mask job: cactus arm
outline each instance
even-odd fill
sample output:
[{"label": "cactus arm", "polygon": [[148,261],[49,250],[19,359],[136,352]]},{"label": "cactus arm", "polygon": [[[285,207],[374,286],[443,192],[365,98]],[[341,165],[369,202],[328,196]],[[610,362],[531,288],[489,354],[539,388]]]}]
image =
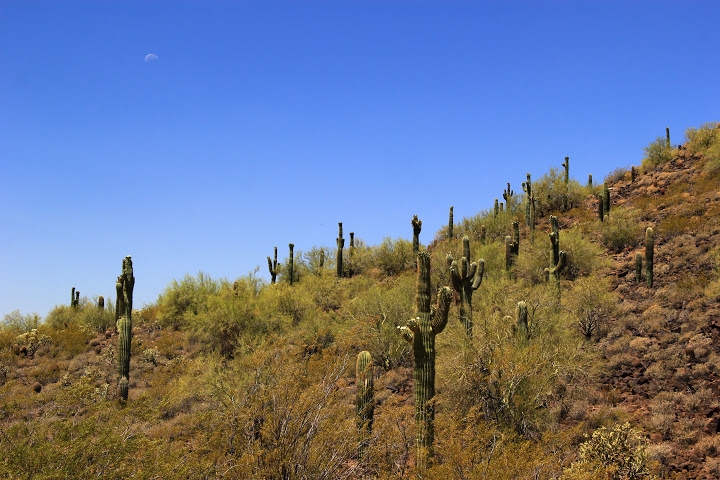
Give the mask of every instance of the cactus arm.
[{"label": "cactus arm", "polygon": [[484,259],[480,259],[477,263],[477,267],[473,279],[472,290],[477,290],[479,287],[481,285],[484,273],[485,263]]},{"label": "cactus arm", "polygon": [[460,272],[459,273],[457,262],[453,260],[450,266],[450,272],[451,280],[454,290],[458,292],[462,291],[462,282]]},{"label": "cactus arm", "polygon": [[443,287],[438,291],[437,300],[437,305],[431,316],[431,327],[432,331],[435,335],[439,334],[443,331],[447,324],[450,303],[452,298],[452,293],[449,287]]}]

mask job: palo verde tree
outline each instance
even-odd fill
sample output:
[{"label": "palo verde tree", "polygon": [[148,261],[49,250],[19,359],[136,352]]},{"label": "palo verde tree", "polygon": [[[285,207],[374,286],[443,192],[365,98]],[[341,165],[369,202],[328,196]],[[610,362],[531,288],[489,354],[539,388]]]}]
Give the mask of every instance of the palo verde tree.
[{"label": "palo verde tree", "polygon": [[434,436],[435,396],[435,336],[441,333],[446,326],[452,293],[449,287],[443,287],[438,291],[436,307],[431,308],[431,279],[430,256],[427,252],[419,252],[418,259],[416,294],[416,316],[399,329],[404,339],[412,345],[414,360],[414,398],[416,430],[416,470],[420,474],[425,471],[432,456],[432,448]]}]

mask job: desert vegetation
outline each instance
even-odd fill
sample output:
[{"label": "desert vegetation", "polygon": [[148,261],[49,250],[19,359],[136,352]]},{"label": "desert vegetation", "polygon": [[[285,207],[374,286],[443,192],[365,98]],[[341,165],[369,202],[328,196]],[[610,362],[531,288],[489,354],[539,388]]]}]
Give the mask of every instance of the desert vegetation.
[{"label": "desert vegetation", "polygon": [[641,169],[623,167],[610,173],[602,186],[573,180],[570,159],[532,180],[530,173],[514,172],[511,181],[522,184],[523,194],[515,194],[508,183],[503,203],[456,222],[450,206],[449,224],[430,234],[409,211],[407,239],[388,239],[370,247],[351,233],[347,247],[340,222],[334,247],[312,246],[304,253],[290,244],[288,258],[267,257],[271,283],[251,273],[232,280],[214,279],[202,273],[175,280],[148,306],[132,308],[132,260],[123,259],[115,301],[73,295],[68,306],[58,306],[45,318],[14,311],[4,317],[0,331],[0,473],[3,478],[258,478],[262,479],[519,478],[718,478],[720,472],[720,199],[716,187],[720,170],[720,129],[716,123],[688,129],[684,144],[672,148],[667,135],[649,143]]}]

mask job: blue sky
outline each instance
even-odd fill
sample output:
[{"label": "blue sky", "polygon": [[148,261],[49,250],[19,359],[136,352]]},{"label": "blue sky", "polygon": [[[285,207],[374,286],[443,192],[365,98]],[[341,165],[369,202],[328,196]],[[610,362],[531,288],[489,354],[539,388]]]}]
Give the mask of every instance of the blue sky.
[{"label": "blue sky", "polygon": [[72,286],[86,296],[114,297],[114,283],[125,255],[133,255],[136,279],[135,305],[153,303],[171,280],[202,271],[212,277],[234,279],[261,267],[258,275],[267,279],[266,257],[278,245],[281,262],[291,241],[302,252],[317,246],[334,247],[338,223],[372,246],[387,238],[410,238],[413,213],[423,220],[422,242],[427,244],[447,221],[448,207],[453,204],[456,220],[489,208],[509,181],[517,194],[527,171],[537,177],[571,157],[571,176],[585,183],[589,172],[598,180],[617,168],[641,163],[643,147],[670,128],[676,144],[687,127],[720,120],[720,60],[716,42],[720,1],[289,1],[0,1],[0,292],[0,316],[15,310],[44,315],[56,305],[68,303]]}]

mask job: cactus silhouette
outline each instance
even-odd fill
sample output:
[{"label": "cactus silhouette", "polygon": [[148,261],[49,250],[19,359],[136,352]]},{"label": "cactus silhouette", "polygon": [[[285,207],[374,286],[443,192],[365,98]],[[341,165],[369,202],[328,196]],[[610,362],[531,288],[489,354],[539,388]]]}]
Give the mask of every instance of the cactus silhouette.
[{"label": "cactus silhouette", "polygon": [[338,238],[336,239],[337,245],[336,274],[338,278],[343,277],[343,251],[345,240],[344,238],[343,240],[342,223],[340,222],[338,223],[339,231]]},{"label": "cactus silhouette", "polygon": [[289,247],[288,274],[289,284],[293,286],[294,278],[294,244],[290,243]]},{"label": "cactus silhouette", "polygon": [[512,198],[514,194],[510,187],[510,183],[508,181],[506,190],[503,193],[503,197],[508,208],[509,209],[511,208],[511,204]]},{"label": "cactus silhouette", "polygon": [[460,295],[459,320],[464,327],[467,335],[472,336],[473,323],[472,314],[472,297],[473,291],[477,290],[481,284],[484,271],[484,259],[471,263],[470,254],[469,236],[463,236],[463,256],[460,260],[460,265],[449,253],[446,258],[450,271],[451,279],[454,290]]},{"label": "cactus silhouette", "polygon": [[654,230],[649,226],[646,230],[645,241],[645,249],[646,271],[646,281],[648,287],[652,287],[654,278]]},{"label": "cactus silhouette", "polygon": [[453,210],[453,206],[450,206],[449,211],[448,233],[448,238],[452,240],[454,233],[454,225]]},{"label": "cactus silhouette", "polygon": [[359,444],[358,451],[360,457],[362,457],[366,449],[369,436],[372,431],[372,426],[374,414],[373,379],[373,365],[371,354],[367,351],[363,351],[358,354],[356,365],[356,385],[357,389],[356,400],[356,406],[358,437]]},{"label": "cactus silhouette", "polygon": [[535,199],[532,190],[531,178],[531,174],[527,172],[526,182],[522,182],[522,188],[525,193],[526,203],[526,226],[527,224],[532,232],[535,228]]},{"label": "cactus silhouette", "polygon": [[415,266],[417,267],[417,254],[419,251],[420,242],[419,241],[419,236],[421,232],[422,222],[417,215],[414,215],[411,221],[411,224],[413,228],[413,244],[412,242],[413,249],[413,253],[415,257],[415,262],[416,262]]},{"label": "cactus silhouette", "polygon": [[98,309],[103,310],[104,310],[105,303],[104,298],[103,296],[99,296],[98,299]]},{"label": "cactus silhouette", "polygon": [[427,252],[419,252],[416,290],[416,317],[408,321],[406,325],[399,328],[401,336],[412,345],[414,360],[414,398],[416,431],[416,470],[420,473],[424,472],[432,455],[432,446],[434,438],[435,390],[435,336],[441,333],[446,326],[452,294],[450,288],[444,286],[438,291],[436,307],[431,309],[431,296],[430,257]]},{"label": "cactus silhouette", "polygon": [[132,304],[134,284],[135,282],[131,257],[129,255],[122,261],[122,273],[118,278],[116,286],[119,310],[119,319],[117,322],[117,330],[119,335],[118,346],[118,352],[119,394],[122,401],[126,401],[128,397],[128,391],[131,347],[132,331]]},{"label": "cactus silhouette", "polygon": [[278,273],[277,252],[277,247],[274,247],[274,259],[272,259],[268,256],[267,258],[268,262],[268,266],[269,272],[271,276],[271,282],[273,285],[276,281],[276,278]]}]

